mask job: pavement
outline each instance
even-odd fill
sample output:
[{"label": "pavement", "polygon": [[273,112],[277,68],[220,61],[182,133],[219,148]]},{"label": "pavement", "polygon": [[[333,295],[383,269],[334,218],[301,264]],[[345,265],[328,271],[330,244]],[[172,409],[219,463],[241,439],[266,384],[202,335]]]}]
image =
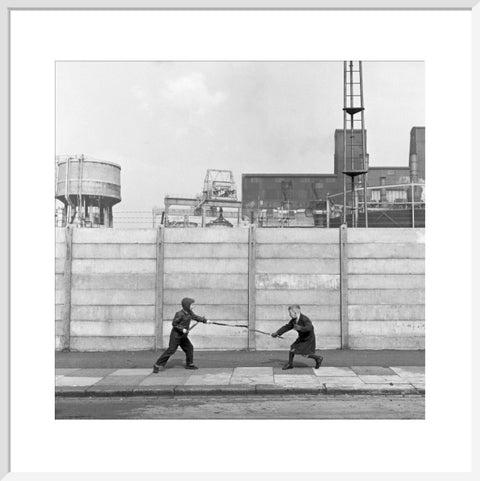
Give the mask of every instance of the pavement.
[{"label": "pavement", "polygon": [[374,394],[425,395],[425,351],[368,351],[330,350],[321,351],[324,361],[319,369],[313,369],[313,360],[296,356],[293,369],[284,371],[280,368],[285,363],[288,352],[282,351],[201,351],[195,353],[195,363],[200,369],[193,371],[184,369],[184,354],[179,352],[171,358],[165,371],[156,374],[152,374],[152,365],[160,353],[151,351],[86,353],[82,352],[56,352],[55,389],[56,397],[155,396],[228,395],[258,394],[262,395],[279,394]]}]

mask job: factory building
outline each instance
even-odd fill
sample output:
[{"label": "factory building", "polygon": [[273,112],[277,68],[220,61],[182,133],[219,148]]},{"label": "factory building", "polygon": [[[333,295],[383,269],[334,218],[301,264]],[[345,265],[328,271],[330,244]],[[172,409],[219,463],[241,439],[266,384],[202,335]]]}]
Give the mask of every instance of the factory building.
[{"label": "factory building", "polygon": [[[344,184],[344,129],[336,129],[334,136],[335,141],[334,160],[334,172],[329,174],[242,174],[242,204],[244,217],[253,217],[253,213],[266,210],[266,215],[274,215],[271,211],[276,209],[292,211],[306,210],[308,215],[309,210],[320,209],[324,206],[327,196],[337,195],[335,203],[341,203]],[[367,200],[370,207],[397,205],[402,202],[407,203],[409,198],[408,189],[401,186],[413,182],[424,182],[425,176],[425,127],[412,127],[410,134],[410,153],[408,166],[368,166],[367,187],[379,187],[368,189]],[[350,165],[352,157],[354,166],[361,157],[361,130],[355,130],[351,141],[346,151],[347,165]],[[424,189],[414,196],[420,197]]]}]

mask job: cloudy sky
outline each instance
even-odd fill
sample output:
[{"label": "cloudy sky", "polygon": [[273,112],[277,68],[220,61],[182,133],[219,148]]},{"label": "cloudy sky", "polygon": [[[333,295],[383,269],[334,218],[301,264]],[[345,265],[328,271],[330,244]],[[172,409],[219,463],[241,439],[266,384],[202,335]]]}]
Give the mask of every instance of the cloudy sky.
[{"label": "cloudy sky", "polygon": [[[122,202],[116,210],[150,210],[154,206],[163,206],[163,198],[167,193],[194,195],[201,192],[207,167],[232,170],[240,192],[242,173],[333,173],[334,129],[343,127],[343,62],[58,62],[56,69],[56,154],[82,154],[119,163],[122,168]],[[410,127],[424,125],[424,64],[419,62],[363,62],[365,115],[371,165],[408,165]]]}]

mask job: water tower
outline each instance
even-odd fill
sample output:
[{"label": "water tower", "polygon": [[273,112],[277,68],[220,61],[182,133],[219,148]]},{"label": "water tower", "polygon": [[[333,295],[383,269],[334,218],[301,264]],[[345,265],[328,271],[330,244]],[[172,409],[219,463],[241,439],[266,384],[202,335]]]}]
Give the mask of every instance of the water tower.
[{"label": "water tower", "polygon": [[121,201],[120,173],[121,167],[117,164],[80,155],[56,156],[56,173],[55,198],[63,203],[63,207],[57,213],[57,226],[63,226],[71,224],[81,227],[113,227],[113,206]]}]

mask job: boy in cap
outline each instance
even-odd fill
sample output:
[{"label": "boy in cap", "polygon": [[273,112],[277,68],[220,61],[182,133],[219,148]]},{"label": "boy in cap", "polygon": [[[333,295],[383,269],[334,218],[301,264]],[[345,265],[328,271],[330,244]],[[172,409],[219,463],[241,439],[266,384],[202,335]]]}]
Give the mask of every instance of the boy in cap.
[{"label": "boy in cap", "polygon": [[277,337],[288,331],[293,329],[297,331],[298,337],[290,347],[288,363],[281,368],[284,370],[293,369],[293,361],[295,354],[298,354],[315,360],[315,369],[319,369],[324,358],[315,354],[316,344],[314,328],[310,319],[302,313],[299,305],[291,305],[288,309],[291,319],[287,324],[283,326],[277,331],[271,334],[272,337]]},{"label": "boy in cap", "polygon": [[157,360],[153,367],[153,373],[157,373],[164,370],[168,359],[176,352],[179,346],[186,353],[186,369],[198,369],[193,363],[193,355],[194,349],[192,344],[188,338],[191,320],[204,323],[211,323],[206,318],[197,315],[193,313],[191,306],[195,301],[190,298],[185,298],[181,300],[182,309],[175,314],[172,324],[172,330],[170,335],[169,346]]}]

